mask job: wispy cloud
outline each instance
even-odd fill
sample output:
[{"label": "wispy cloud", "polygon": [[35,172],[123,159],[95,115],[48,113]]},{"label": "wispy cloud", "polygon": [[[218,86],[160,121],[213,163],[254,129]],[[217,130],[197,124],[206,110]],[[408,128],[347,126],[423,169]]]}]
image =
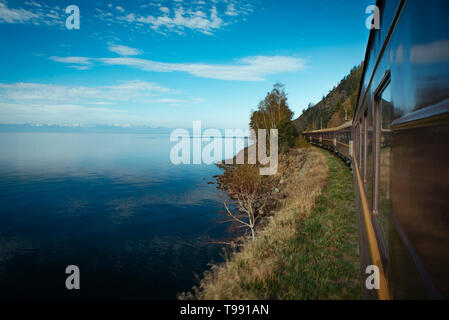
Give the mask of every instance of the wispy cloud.
[{"label": "wispy cloud", "polygon": [[146,101],[150,103],[167,104],[174,107],[181,106],[190,106],[193,104],[197,104],[201,103],[205,101],[205,99],[198,98],[184,99],[165,98],[162,98],[158,99],[154,99]]},{"label": "wispy cloud", "polygon": [[218,15],[216,7],[212,7],[209,13],[200,10],[193,12],[187,12],[181,7],[175,9],[171,17],[169,13],[163,12],[163,15],[157,16],[150,15],[146,16],[138,15],[131,13],[123,17],[118,18],[126,21],[130,23],[138,23],[150,25],[150,28],[156,31],[163,29],[163,31],[175,31],[181,34],[186,29],[198,31],[210,35],[215,31],[219,29],[223,26],[224,22]]},{"label": "wispy cloud", "polygon": [[127,110],[92,107],[87,107],[83,105],[71,104],[55,104],[51,105],[38,103],[8,103],[0,102],[0,116],[3,123],[13,123],[17,124],[30,123],[54,123],[61,124],[80,123],[89,124],[104,123],[105,120],[111,123],[125,120],[137,120],[138,117],[127,114]]},{"label": "wispy cloud", "polygon": [[183,34],[188,30],[202,33],[208,35],[212,35],[217,31],[224,27],[240,21],[247,15],[253,11],[252,0],[221,0],[203,1],[194,0],[176,1],[160,2],[145,3],[139,6],[139,11],[126,10],[126,8],[109,6],[106,8],[101,8],[97,9],[99,19],[112,23],[126,24],[135,29],[147,29],[164,34],[171,33]]},{"label": "wispy cloud", "polygon": [[0,22],[9,23],[25,23],[32,20],[37,19],[39,16],[31,11],[22,9],[12,9],[8,7],[5,3],[0,3]]},{"label": "wispy cloud", "polygon": [[0,100],[18,101],[22,102],[27,101],[53,103],[60,103],[61,101],[73,103],[83,102],[87,101],[93,103],[100,101],[104,102],[123,101],[139,98],[147,98],[159,93],[167,93],[171,90],[152,82],[136,81],[128,81],[117,85],[92,87],[82,86],[67,86],[46,84],[30,83],[16,83],[8,84],[0,83]]},{"label": "wispy cloud", "polygon": [[68,123],[97,124],[126,123],[142,124],[149,119],[138,115],[134,106],[148,108],[162,106],[185,106],[197,104],[201,102],[195,98],[172,98],[173,94],[179,96],[179,92],[159,85],[155,83],[135,80],[137,81],[129,81],[114,85],[108,85],[90,87],[84,86],[69,86],[34,83],[0,83],[0,115],[1,123],[53,123],[64,124]]},{"label": "wispy cloud", "polygon": [[225,13],[226,15],[231,16],[238,16],[239,14],[239,13],[236,9],[234,4],[233,3],[229,3],[231,4],[228,4],[227,9]]},{"label": "wispy cloud", "polygon": [[78,70],[85,70],[89,69],[92,64],[91,60],[89,58],[83,57],[59,57],[54,56],[50,57],[50,61],[51,60],[62,63],[70,64],[69,68],[74,68]]},{"label": "wispy cloud", "polygon": [[[137,4],[130,5],[124,2],[119,6],[103,3],[95,4],[95,15],[85,15],[83,19],[83,25],[87,26],[98,21],[106,22],[108,26],[115,25],[127,28],[131,31],[153,31],[162,34],[174,33],[183,34],[187,31],[199,32],[208,35],[212,35],[217,31],[243,20],[248,15],[253,12],[253,0],[211,0],[157,1],[151,2],[139,0]],[[64,8],[36,0],[26,1],[20,4],[11,4],[7,1],[0,0],[0,23],[43,25],[64,27],[67,16]]]},{"label": "wispy cloud", "polygon": [[116,53],[123,56],[133,56],[142,54],[142,51],[137,49],[122,45],[111,45],[108,47],[109,51]]},{"label": "wispy cloud", "polygon": [[33,1],[27,1],[23,3],[22,7],[10,7],[6,1],[0,1],[0,23],[17,24],[22,24],[45,25],[52,26],[57,25],[62,26],[64,25],[65,17],[61,8],[57,6],[51,7],[45,4],[41,4]]},{"label": "wispy cloud", "polygon": [[243,58],[232,64],[217,64],[195,63],[169,63],[137,58],[128,57],[108,58],[67,57],[63,58],[57,57],[51,57],[54,61],[73,64],[78,58],[81,66],[96,61],[108,65],[115,65],[126,66],[140,69],[145,71],[158,72],[185,72],[197,77],[221,80],[252,81],[264,81],[266,76],[276,74],[299,71],[305,68],[306,61],[300,58],[283,56],[253,56]]},{"label": "wispy cloud", "polygon": [[116,10],[117,10],[123,13],[125,12],[125,9],[120,6],[116,6]]}]

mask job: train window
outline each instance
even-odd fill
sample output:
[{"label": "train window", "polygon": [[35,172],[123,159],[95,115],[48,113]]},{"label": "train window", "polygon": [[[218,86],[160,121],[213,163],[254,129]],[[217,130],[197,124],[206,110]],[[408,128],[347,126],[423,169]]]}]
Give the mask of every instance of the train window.
[{"label": "train window", "polygon": [[[356,162],[357,160],[358,162],[360,157],[359,152],[359,132],[360,128],[358,122],[357,124],[354,131],[353,132],[353,151]],[[358,165],[358,163],[353,163],[356,165]]]},{"label": "train window", "polygon": [[389,83],[388,77],[381,86],[376,96],[375,113],[375,178],[373,181],[374,196],[373,201],[373,213],[376,229],[381,245],[381,249],[384,255],[384,259],[388,258],[388,239],[390,224],[391,201],[390,188],[390,178],[391,134],[391,124],[394,119],[392,98]]},{"label": "train window", "polygon": [[367,179],[367,163],[368,143],[368,121],[367,114],[368,112],[366,111],[364,115],[364,122],[363,129],[364,127],[363,138],[363,180],[365,184],[365,188],[366,187]]},{"label": "train window", "polygon": [[363,138],[362,140],[363,134],[363,125],[362,120],[360,120],[359,127],[359,158],[358,156],[359,162],[359,166],[361,174],[363,174],[362,170],[362,166],[363,148]]},{"label": "train window", "polygon": [[[373,187],[372,183],[374,179],[373,170],[374,158],[373,160],[374,144],[373,124],[373,120],[372,107],[365,112],[366,132],[365,139],[366,143],[365,152],[365,178],[364,178],[366,193],[369,206],[370,204],[370,209],[372,209]],[[372,105],[370,100],[369,106]]]}]

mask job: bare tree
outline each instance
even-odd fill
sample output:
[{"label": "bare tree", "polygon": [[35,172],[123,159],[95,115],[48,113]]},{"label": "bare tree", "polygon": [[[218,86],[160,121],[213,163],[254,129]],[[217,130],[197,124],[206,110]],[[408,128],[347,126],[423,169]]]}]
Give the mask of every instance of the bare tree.
[{"label": "bare tree", "polygon": [[228,203],[224,202],[225,207],[227,214],[233,219],[230,221],[235,221],[243,227],[248,228],[251,234],[251,238],[254,240],[256,233],[255,228],[259,220],[267,214],[272,203],[271,194],[271,186],[267,179],[263,180],[256,166],[246,165],[240,165],[231,175],[228,186],[228,190],[231,196],[236,202],[237,208],[230,208]]},{"label": "bare tree", "polygon": [[244,227],[250,228],[251,236],[252,240],[256,239],[255,238],[255,224],[259,217],[255,214],[254,208],[251,204],[247,207],[243,204],[248,201],[241,199],[237,199],[238,205],[242,210],[237,210],[233,213],[226,202],[224,202],[225,208],[228,214],[232,219],[240,224]]}]

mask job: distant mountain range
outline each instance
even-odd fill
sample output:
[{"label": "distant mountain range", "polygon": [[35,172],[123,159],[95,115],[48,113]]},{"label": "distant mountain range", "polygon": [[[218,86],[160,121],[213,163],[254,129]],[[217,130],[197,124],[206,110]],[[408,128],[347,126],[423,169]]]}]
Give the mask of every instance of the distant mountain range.
[{"label": "distant mountain range", "polygon": [[[175,130],[174,128],[142,126],[127,126],[105,125],[100,125],[82,126],[77,124],[73,125],[36,124],[0,124],[0,133],[5,132],[36,132],[59,133],[130,133],[153,134],[159,134],[170,135]],[[222,133],[223,138],[228,136],[225,129],[217,129]],[[237,133],[236,136],[232,134],[227,137],[236,137],[242,138],[247,136],[243,135]],[[184,129],[193,137],[192,128],[179,128]],[[202,128],[202,135],[208,129],[212,128]]]},{"label": "distant mountain range", "polygon": [[170,134],[173,129],[162,127],[158,127],[154,128],[149,126],[122,126],[106,125],[84,126],[77,125],[77,124],[68,126],[48,124],[0,124],[0,132],[48,132],[93,133],[142,133],[165,134]]}]

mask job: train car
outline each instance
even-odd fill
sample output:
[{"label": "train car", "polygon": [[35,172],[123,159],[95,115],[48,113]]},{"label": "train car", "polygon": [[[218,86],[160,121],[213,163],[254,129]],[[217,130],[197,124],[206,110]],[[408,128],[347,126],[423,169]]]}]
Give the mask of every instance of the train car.
[{"label": "train car", "polygon": [[361,247],[365,253],[363,265],[377,265],[380,270],[380,287],[378,294],[380,298],[449,298],[449,142],[449,24],[446,16],[449,11],[449,2],[445,0],[435,0],[430,2],[406,0],[384,0],[376,2],[381,14],[381,28],[370,33],[360,91],[352,129],[354,144],[353,162],[362,230]]},{"label": "train car", "polygon": [[312,144],[323,148],[333,152],[343,159],[346,164],[349,165],[351,164],[352,156],[352,144],[353,144],[351,136],[352,121],[350,121],[338,127],[312,131],[307,131],[303,133],[306,139]]},{"label": "train car", "polygon": [[[370,266],[378,267],[379,289],[365,290],[366,298],[395,299],[449,298],[449,78],[449,24],[446,17],[449,13],[449,0],[422,1],[404,0],[378,0],[376,5],[380,10],[380,28],[371,31],[364,61],[364,67],[357,104],[351,130],[350,158],[353,169],[359,220],[361,267],[363,279],[367,279],[366,268]],[[332,132],[339,142],[341,129],[334,128],[303,133],[312,144],[328,147],[322,143],[316,143]],[[336,145],[334,151],[342,152]]]},{"label": "train car", "polygon": [[349,165],[351,164],[352,154],[353,143],[352,138],[352,121],[345,124],[338,128],[335,133],[336,145],[336,153]]}]

